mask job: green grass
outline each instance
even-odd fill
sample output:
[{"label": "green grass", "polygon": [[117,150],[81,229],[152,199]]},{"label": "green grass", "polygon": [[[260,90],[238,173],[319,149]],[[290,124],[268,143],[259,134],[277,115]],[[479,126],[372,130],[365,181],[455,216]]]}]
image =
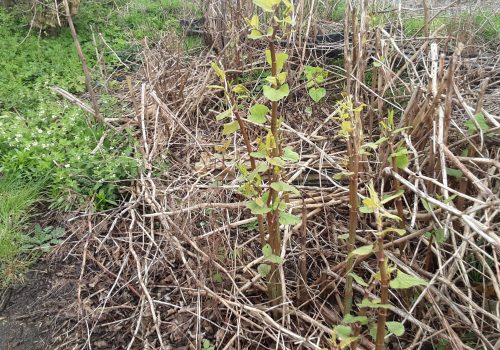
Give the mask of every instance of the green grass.
[{"label": "green grass", "polygon": [[23,271],[29,266],[31,258],[26,255],[22,256],[22,246],[27,236],[23,233],[29,220],[31,207],[39,200],[40,192],[41,187],[39,183],[26,183],[25,180],[15,176],[2,176],[0,179],[0,287],[4,287],[21,279]]},{"label": "green grass", "polygon": [[[500,42],[500,13],[486,15],[478,13],[465,13],[454,17],[440,17],[436,18],[431,22],[430,29],[432,31],[437,30],[439,27],[444,26],[443,33],[454,36],[460,33],[467,39],[471,41],[478,41],[482,43],[496,45]],[[424,25],[424,18],[408,18],[403,21],[405,36],[412,36],[418,33],[423,36],[422,29]]]},{"label": "green grass", "polygon": [[[92,125],[87,115],[78,108],[61,99],[49,90],[50,86],[57,85],[76,95],[85,91],[84,80],[80,63],[76,54],[71,36],[67,28],[62,29],[57,36],[45,37],[30,33],[27,23],[19,13],[9,13],[0,7],[0,81],[8,83],[0,85],[0,173],[19,174],[31,181],[49,177],[47,192],[52,205],[64,209],[85,206],[90,202],[97,210],[116,205],[121,198],[119,187],[136,177],[138,165],[135,154],[135,141],[130,129],[119,133],[103,125]],[[180,15],[180,3],[175,4],[170,1],[123,0],[111,1],[84,1],[75,22],[84,52],[91,67],[95,65],[95,50],[92,43],[92,32],[101,33],[113,51],[107,49],[105,59],[109,71],[117,70],[123,75],[139,66],[140,41],[145,37],[155,40],[168,30],[175,29]],[[119,117],[128,111],[129,106],[121,104],[113,95],[114,91],[109,95],[99,89],[104,83],[96,72],[92,77],[100,95],[102,109],[106,117]],[[112,86],[118,92],[124,89],[123,82],[112,81]],[[104,137],[104,144],[96,150],[99,140]],[[127,63],[128,67],[122,66],[120,60]]]},{"label": "green grass", "polygon": [[[120,197],[118,189],[121,183],[136,175],[137,163],[134,156],[134,141],[130,132],[117,133],[103,125],[92,125],[84,112],[52,93],[48,87],[56,85],[76,95],[86,91],[81,67],[68,30],[63,30],[58,37],[39,38],[35,36],[27,36],[27,30],[15,16],[0,9],[0,81],[8,83],[0,85],[0,172],[21,175],[26,179],[36,182],[43,178],[49,178],[47,192],[53,205],[65,209],[80,206],[91,200],[97,209],[116,204]],[[100,150],[94,151],[105,132],[107,136]],[[92,58],[92,48],[84,44],[87,57]],[[108,106],[108,110],[119,110],[116,101],[114,106]],[[113,104],[113,100],[104,96],[103,101]],[[82,30],[84,38],[86,33]]]}]

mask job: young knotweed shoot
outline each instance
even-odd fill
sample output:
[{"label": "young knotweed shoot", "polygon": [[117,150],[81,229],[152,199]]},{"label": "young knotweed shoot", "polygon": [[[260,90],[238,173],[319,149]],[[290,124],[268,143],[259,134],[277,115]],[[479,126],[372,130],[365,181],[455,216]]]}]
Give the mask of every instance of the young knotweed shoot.
[{"label": "young knotweed shoot", "polygon": [[[277,49],[275,42],[280,39],[277,35],[286,33],[289,26],[294,24],[291,15],[294,6],[287,0],[254,0],[255,5],[263,11],[271,14],[270,23],[261,23],[258,14],[247,20],[250,32],[249,39],[267,41],[265,55],[267,64],[271,67],[271,75],[267,77],[262,92],[268,103],[250,105],[252,101],[258,100],[258,96],[249,96],[250,92],[242,85],[232,86],[223,69],[217,64],[212,64],[213,69],[223,85],[213,87],[224,91],[229,108],[217,116],[217,120],[232,119],[223,126],[223,135],[240,134],[250,158],[250,170],[243,161],[237,165],[242,183],[238,191],[248,199],[247,207],[258,220],[263,254],[265,262],[258,267],[258,273],[269,278],[269,298],[275,303],[279,303],[281,296],[281,281],[277,266],[282,263],[281,252],[281,238],[280,225],[294,225],[300,222],[300,217],[291,214],[286,206],[289,194],[300,194],[296,188],[285,181],[283,169],[290,162],[297,162],[300,156],[290,147],[283,147],[280,129],[283,118],[278,111],[279,104],[288,96],[290,89],[287,80],[288,73],[285,69],[288,54]],[[248,130],[251,125],[255,125],[261,135],[254,140],[250,139]],[[269,237],[266,243],[265,234]]]},{"label": "young knotweed shoot", "polygon": [[[356,232],[358,224],[358,178],[361,147],[360,146],[363,139],[361,121],[360,115],[364,106],[362,105],[355,107],[350,97],[346,97],[344,100],[337,102],[338,110],[338,115],[337,119],[339,120],[341,129],[339,133],[346,140],[349,160],[347,177],[349,175],[349,229],[347,246],[349,254],[353,251],[356,238]],[[354,267],[354,260],[350,254],[347,259],[347,269],[346,286],[344,298],[344,314],[349,314],[351,310],[353,297],[352,278],[349,274]]]},{"label": "young knotweed shoot", "polygon": [[[384,221],[387,219],[398,222],[401,218],[387,212],[384,207],[385,204],[403,194],[402,190],[392,195],[380,198],[374,188],[371,182],[367,188],[368,196],[363,199],[363,206],[359,208],[360,212],[374,215],[377,230],[375,234],[376,238],[376,243],[367,245],[352,250],[349,255],[351,257],[363,256],[376,253],[378,262],[378,271],[372,275],[369,281],[365,282],[362,277],[352,273],[349,275],[361,286],[367,288],[374,283],[378,282],[380,286],[380,298],[370,299],[366,297],[357,305],[361,310],[366,309],[372,309],[377,310],[378,315],[376,324],[364,318],[358,319],[351,315],[344,316],[344,331],[343,336],[339,339],[345,347],[352,343],[356,342],[358,338],[352,330],[351,323],[357,322],[359,326],[367,325],[374,340],[375,338],[376,350],[381,350],[385,349],[386,334],[391,333],[397,336],[401,336],[404,332],[404,324],[394,321],[387,321],[388,311],[390,307],[389,292],[389,288],[396,289],[405,289],[417,286],[423,286],[428,283],[419,277],[404,273],[395,266],[390,265],[384,250],[384,238],[387,233],[392,232],[396,233],[401,236],[405,234],[405,230],[400,228],[390,227],[384,228]],[[396,273],[395,277],[391,278],[393,273]],[[349,326],[350,331],[346,332]]]},{"label": "young knotweed shoot", "polygon": [[308,91],[309,96],[311,97],[313,101],[317,103],[326,96],[326,89],[323,87],[321,87],[328,75],[328,72],[324,69],[320,67],[310,66],[304,66],[304,74],[306,78],[307,83],[306,84]]}]

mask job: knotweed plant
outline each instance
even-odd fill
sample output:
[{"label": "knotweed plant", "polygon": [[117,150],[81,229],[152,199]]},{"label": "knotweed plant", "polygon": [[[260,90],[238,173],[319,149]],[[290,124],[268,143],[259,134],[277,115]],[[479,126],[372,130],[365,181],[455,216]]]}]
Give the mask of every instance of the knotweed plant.
[{"label": "knotweed plant", "polygon": [[[366,326],[375,342],[376,350],[385,350],[385,343],[389,334],[397,336],[403,335],[405,328],[401,322],[393,321],[388,321],[388,311],[390,307],[389,289],[406,289],[426,285],[427,282],[419,277],[405,273],[390,263],[384,248],[384,238],[391,232],[401,235],[405,235],[405,230],[391,225],[400,221],[399,217],[390,213],[384,208],[384,204],[393,201],[401,196],[401,191],[391,195],[385,196],[381,199],[375,189],[372,182],[367,187],[368,196],[363,199],[363,205],[358,209],[362,213],[373,215],[376,226],[375,237],[375,243],[357,248],[351,251],[348,258],[362,257],[371,254],[375,254],[377,258],[378,271],[371,276],[368,282],[354,272],[348,273],[358,285],[366,290],[365,294],[361,302],[357,303],[359,310],[358,315],[346,314],[341,325],[337,325],[334,329],[331,341],[337,349],[356,349],[359,340],[362,327]],[[375,298],[370,298],[368,293],[378,286],[379,296]],[[371,318],[367,316],[369,309],[375,316]]]},{"label": "knotweed plant", "polygon": [[[273,303],[279,303],[282,296],[282,286],[278,267],[283,261],[281,254],[281,225],[295,225],[301,221],[299,217],[291,213],[287,203],[289,194],[299,195],[299,191],[286,181],[283,170],[289,162],[298,162],[299,156],[292,148],[285,145],[279,129],[285,117],[280,114],[279,106],[288,95],[290,90],[287,80],[288,73],[285,68],[288,57],[287,53],[279,49],[276,43],[283,37],[294,23],[291,16],[294,8],[289,0],[253,0],[260,12],[247,20],[250,30],[249,39],[265,41],[267,46],[263,55],[271,69],[271,75],[265,78],[262,93],[266,101],[262,103],[255,102],[263,99],[258,96],[253,96],[243,84],[234,85],[222,67],[214,62],[211,66],[222,84],[211,88],[223,90],[227,109],[215,117],[219,121],[224,121],[223,134],[228,137],[239,135],[245,146],[249,162],[242,160],[237,164],[241,182],[239,192],[248,199],[247,206],[251,213],[257,217],[264,261],[258,268],[258,272],[264,277],[268,277],[268,294]],[[256,129],[258,137],[251,139],[249,129]]]}]

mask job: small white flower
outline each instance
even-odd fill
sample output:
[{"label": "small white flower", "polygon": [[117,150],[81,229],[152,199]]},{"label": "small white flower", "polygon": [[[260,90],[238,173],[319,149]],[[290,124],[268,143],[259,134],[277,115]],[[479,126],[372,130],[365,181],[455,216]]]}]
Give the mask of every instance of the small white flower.
[{"label": "small white flower", "polygon": [[65,164],[65,168],[69,168],[70,166],[70,164]]}]

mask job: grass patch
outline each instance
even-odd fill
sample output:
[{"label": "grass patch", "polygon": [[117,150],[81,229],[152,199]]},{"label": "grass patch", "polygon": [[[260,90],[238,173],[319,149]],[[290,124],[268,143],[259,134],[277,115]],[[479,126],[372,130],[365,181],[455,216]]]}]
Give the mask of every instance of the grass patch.
[{"label": "grass patch", "polygon": [[[480,43],[497,45],[500,41],[500,13],[486,15],[478,13],[464,13],[454,17],[440,17],[436,18],[431,22],[430,27],[431,31],[437,30],[439,27],[444,26],[444,33],[453,36],[458,36],[461,41],[479,41]],[[406,36],[412,36],[418,33],[423,36],[422,29],[424,25],[424,18],[409,18],[404,20],[404,32]]]},{"label": "grass patch", "polygon": [[[418,34],[423,36],[424,18],[412,17],[414,18],[408,18],[403,21],[403,29],[405,36],[412,36]],[[439,27],[448,23],[448,18],[435,18],[430,24],[430,30],[431,32],[439,28]]]},{"label": "grass patch", "polygon": [[23,233],[29,219],[30,207],[39,200],[39,195],[41,187],[41,183],[25,183],[21,178],[13,176],[2,176],[0,179],[0,287],[5,287],[22,279],[23,272],[29,267],[32,257],[23,250],[23,244],[27,241],[27,236]]},{"label": "grass patch", "polygon": [[[93,125],[86,114],[50,91],[48,87],[56,85],[78,96],[86,90],[81,66],[68,28],[62,28],[56,36],[45,36],[29,30],[29,21],[18,9],[10,12],[0,6],[0,81],[8,83],[0,84],[0,172],[21,175],[31,181],[48,178],[47,193],[52,206],[63,209],[86,207],[90,204],[98,210],[115,206],[121,198],[119,188],[136,177],[138,170],[138,161],[135,154],[136,142],[131,130],[117,132],[103,125]],[[197,14],[193,3],[176,0],[90,0],[83,2],[74,20],[84,53],[91,68],[96,66],[96,56],[93,38],[101,34],[107,43],[101,46],[108,73],[112,71],[122,76],[136,70],[140,65],[141,41],[146,37],[153,42],[163,36],[165,32],[179,30],[179,19],[184,10]],[[93,84],[100,97],[101,109],[105,117],[120,117],[130,111],[130,106],[121,103],[114,95],[126,88],[125,82],[114,80],[105,82],[97,69],[93,69]],[[186,50],[201,46],[201,39],[188,37],[185,43]],[[111,90],[109,94],[101,88],[106,84]]]},{"label": "grass patch", "polygon": [[[43,178],[49,179],[46,184],[48,196],[53,206],[66,209],[92,204],[97,210],[116,205],[120,198],[119,187],[137,175],[138,163],[134,154],[135,140],[130,129],[119,133],[103,125],[92,125],[87,115],[78,108],[64,101],[49,90],[50,86],[57,85],[76,95],[85,91],[84,79],[79,61],[68,28],[62,29],[58,36],[50,37],[39,37],[28,34],[28,29],[20,17],[0,7],[0,80],[7,84],[0,84],[0,173],[19,174],[30,181],[38,181]],[[84,51],[90,64],[95,64],[95,52],[92,43],[92,29],[96,34],[99,30],[117,53],[123,52],[123,60],[134,60],[134,52],[140,53],[140,49],[128,35],[141,35],[140,29],[126,34],[124,30],[130,18],[126,16],[118,16],[111,1],[105,6],[107,2],[92,1],[83,3],[79,16],[75,19]],[[112,117],[129,107],[120,105],[115,97],[101,94],[101,103],[105,116]],[[109,68],[122,69],[115,53],[111,52],[105,57]],[[99,86],[99,77],[94,76],[94,85]],[[117,83],[117,90],[122,87]]]}]

